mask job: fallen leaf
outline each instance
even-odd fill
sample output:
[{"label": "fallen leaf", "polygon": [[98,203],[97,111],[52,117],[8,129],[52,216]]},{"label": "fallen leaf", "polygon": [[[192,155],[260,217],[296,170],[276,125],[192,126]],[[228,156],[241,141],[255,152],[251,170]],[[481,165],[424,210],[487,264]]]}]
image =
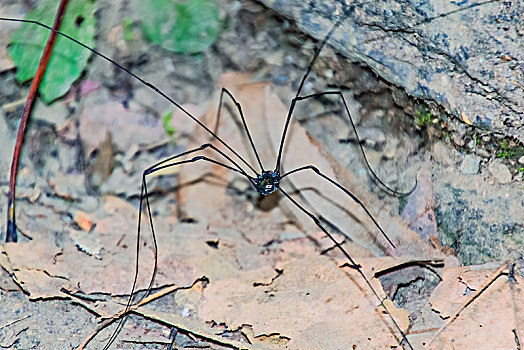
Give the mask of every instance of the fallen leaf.
[{"label": "fallen leaf", "polygon": [[[524,317],[524,309],[520,306],[524,305],[524,292],[522,288],[524,280],[521,276],[515,275],[515,281],[508,280],[507,275],[497,275],[499,276],[468,305],[460,311],[459,316],[448,325],[429,346],[430,349],[451,349],[451,343],[454,349],[513,349],[517,348],[516,338],[523,340],[524,331],[522,321]],[[434,310],[444,318],[452,317],[476,290],[491,280],[496,269],[489,269],[476,266],[445,269],[443,275],[443,280],[433,292],[430,302]]]},{"label": "fallen leaf", "polygon": [[146,144],[156,142],[160,139],[166,137],[162,124],[150,115],[144,115],[125,109],[120,102],[109,101],[111,102],[100,103],[90,107],[83,112],[80,118],[80,137],[83,143],[86,157],[90,156],[93,151],[99,148],[106,140],[106,132],[110,132],[112,137],[112,141],[118,151],[124,152],[129,149],[135,144]]},{"label": "fallen leaf", "polygon": [[472,123],[465,113],[463,111],[461,114],[462,121],[468,125],[472,125]]},{"label": "fallen leaf", "polygon": [[69,235],[76,245],[80,251],[84,252],[87,254],[99,259],[101,258],[101,251],[103,247],[99,239],[91,237],[89,233],[84,231],[70,230]]},{"label": "fallen leaf", "polygon": [[89,183],[91,187],[98,188],[108,179],[112,172],[115,164],[114,157],[114,153],[115,153],[113,145],[112,136],[110,132],[106,130],[106,137],[104,141],[99,145],[98,150],[94,158],[89,166],[86,170],[86,176]]},{"label": "fallen leaf", "polygon": [[[326,349],[349,348],[355,344],[358,348],[384,348],[398,345],[398,341],[395,337],[395,327],[379,305],[378,301],[360,275],[353,269],[343,271],[325,257],[314,255],[308,255],[294,259],[279,267],[280,273],[268,268],[243,272],[233,278],[210,283],[204,291],[202,301],[199,306],[199,316],[205,320],[226,324],[229,329],[236,329],[246,324],[252,327],[255,338],[263,338],[277,334],[290,340],[282,349]],[[371,280],[374,287],[381,295],[380,285],[376,280]],[[394,315],[401,315],[404,325],[407,319],[405,314],[395,310]],[[282,348],[276,344],[267,344],[270,349]],[[273,279],[266,283],[272,274]]]},{"label": "fallen leaf", "polygon": [[79,197],[79,193],[83,190],[84,186],[85,179],[84,175],[75,174],[65,175],[61,173],[57,173],[52,179],[49,179],[49,183],[51,187],[54,191],[57,196],[68,201],[72,201]]}]

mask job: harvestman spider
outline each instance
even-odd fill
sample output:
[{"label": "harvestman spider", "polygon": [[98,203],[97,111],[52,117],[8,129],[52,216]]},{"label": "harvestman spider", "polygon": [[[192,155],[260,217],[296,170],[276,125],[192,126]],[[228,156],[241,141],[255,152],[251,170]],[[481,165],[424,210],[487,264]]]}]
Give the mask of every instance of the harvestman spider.
[{"label": "harvestman spider", "polygon": [[[306,171],[312,172],[324,180],[329,182],[358,204],[364,211],[391,246],[396,247],[375,219],[360,200],[350,191],[323,173],[314,165],[310,164],[299,167],[281,174],[281,166],[282,154],[289,125],[297,102],[329,95],[335,96],[341,100],[368,169],[373,177],[382,188],[397,196],[407,196],[416,188],[417,184],[407,193],[399,192],[387,186],[376,174],[372,169],[363,150],[362,145],[345,99],[340,90],[325,91],[304,96],[300,95],[309,74],[321,51],[336,30],[350,13],[352,9],[347,9],[323,39],[310,62],[305,73],[302,78],[295,96],[291,101],[281,139],[275,166],[272,170],[266,170],[263,166],[250,133],[240,105],[229,91],[223,87],[221,92],[216,124],[218,126],[225,94],[235,105],[241,118],[242,126],[246,134],[257,161],[260,171],[253,167],[220,137],[175,101],[155,86],[141,78],[110,58],[73,38],[66,34],[57,31],[58,34],[89,50],[132,76],[156,92],[169,101],[206,131],[211,137],[223,145],[244,165],[256,176],[250,176],[240,164],[211,143],[206,143],[198,147],[173,156],[159,162],[143,171],[139,208],[140,212],[145,199],[154,248],[154,264],[153,273],[146,293],[143,298],[149,293],[153,285],[157,270],[157,243],[149,200],[146,177],[160,170],[181,165],[198,162],[206,162],[215,164],[228,170],[239,174],[248,180],[260,195],[264,196],[279,191],[294,205],[312,220],[343,254],[363,278],[402,336],[401,342],[413,349],[406,336],[398,324],[388,311],[381,298],[359,266],[316,216],[280,187],[280,182],[286,178],[296,173]],[[141,215],[138,215],[138,220],[135,273],[129,300],[126,306],[126,311],[130,307],[135,293],[138,276],[139,246],[141,230]],[[228,164],[197,153],[207,149],[227,160]],[[0,18],[2,20],[31,23],[55,31],[50,27],[37,21],[7,18]],[[108,349],[115,339],[123,324],[123,316],[119,324],[104,348]],[[192,154],[196,154],[193,158],[181,160],[176,159]]]}]

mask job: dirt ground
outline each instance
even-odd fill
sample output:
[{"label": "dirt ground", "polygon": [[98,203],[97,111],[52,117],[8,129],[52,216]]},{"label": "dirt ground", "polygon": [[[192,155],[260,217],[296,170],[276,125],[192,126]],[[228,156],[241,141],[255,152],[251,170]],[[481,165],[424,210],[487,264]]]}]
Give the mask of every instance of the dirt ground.
[{"label": "dirt ground", "polygon": [[[373,181],[338,97],[307,100],[297,105],[283,164],[285,170],[313,163],[358,196],[397,246],[392,249],[360,207],[342,197],[313,174],[281,183],[284,189],[316,214],[362,268],[379,294],[394,301],[388,308],[401,325],[416,349],[427,343],[448,317],[494,275],[495,282],[459,322],[474,321],[474,325],[460,323],[432,343],[437,347],[453,339],[458,350],[493,338],[507,345],[522,344],[522,286],[524,231],[524,145],[478,130],[446,115],[432,102],[412,99],[403,91],[380,80],[369,68],[350,63],[327,45],[314,66],[301,95],[341,89],[358,130],[367,159],[379,178],[391,187],[406,193],[417,180],[417,187],[408,197],[389,196]],[[75,349],[107,318],[124,308],[133,282],[138,211],[143,170],[162,159],[208,142],[210,136],[159,95],[101,59],[92,57],[75,91],[49,105],[37,102],[26,136],[17,185],[17,220],[21,244],[2,244],[0,264],[0,347],[10,349]],[[399,334],[364,280],[314,224],[282,195],[261,199],[245,179],[215,167],[186,165],[147,179],[159,253],[154,293],[173,287],[173,291],[127,317],[112,349],[250,348],[387,348],[399,345]],[[214,125],[220,87],[227,86],[240,101],[265,168],[273,168],[283,119],[318,43],[296,29],[293,23],[252,1],[220,1],[219,6],[222,29],[215,43],[198,55],[177,54],[145,42],[139,27],[140,14],[134,11],[135,1],[98,1],[96,49],[116,60],[159,88],[208,125]],[[10,164],[17,126],[30,85],[16,82],[16,69],[0,55],[0,148],[0,191],[7,194]],[[145,291],[151,276],[155,243],[151,239],[146,211],[142,214],[138,291]],[[255,166],[256,162],[237,120],[225,116],[218,132]],[[7,0],[0,4],[1,14],[21,19],[30,5]],[[0,22],[0,45],[4,51],[16,25]],[[104,348],[114,327],[97,334],[88,349]],[[133,40],[125,41],[123,19],[130,21]],[[484,333],[475,340],[462,336],[480,327]],[[3,194],[0,204],[0,218],[5,218],[7,201]],[[171,136],[163,118],[171,111]],[[6,226],[1,219],[0,241],[4,241]],[[224,113],[234,113],[235,107],[228,104]],[[498,274],[494,274],[504,261],[510,261]]]}]

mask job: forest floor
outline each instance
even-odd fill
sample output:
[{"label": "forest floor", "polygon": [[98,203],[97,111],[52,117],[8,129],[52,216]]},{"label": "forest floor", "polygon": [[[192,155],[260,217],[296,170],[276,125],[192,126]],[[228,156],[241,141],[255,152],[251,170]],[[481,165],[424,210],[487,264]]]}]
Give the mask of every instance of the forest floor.
[{"label": "forest floor", "polygon": [[[360,206],[315,174],[298,174],[282,180],[282,188],[316,215],[357,263],[378,294],[394,301],[385,305],[417,350],[435,336],[434,349],[453,342],[454,349],[485,348],[490,341],[507,350],[523,344],[524,301],[522,255],[524,244],[524,147],[513,141],[488,134],[445,115],[436,107],[411,97],[379,78],[368,68],[349,62],[326,45],[314,67],[301,95],[341,89],[355,123],[370,165],[382,181],[400,191],[409,191],[417,179],[417,188],[407,197],[388,196],[372,179],[340,100],[335,96],[298,102],[282,159],[284,171],[311,163],[355,194],[396,245],[392,248]],[[25,140],[17,187],[17,223],[21,242],[0,245],[0,347],[10,349],[75,349],[107,318],[124,308],[133,283],[137,241],[137,225],[142,173],[146,168],[167,157],[209,142],[209,134],[159,95],[99,58],[92,58],[82,78],[67,95],[49,105],[37,101]],[[209,348],[295,349],[388,348],[399,345],[400,334],[365,281],[317,226],[284,196],[276,194],[261,198],[245,178],[213,164],[192,163],[148,176],[148,187],[158,250],[158,269],[152,294],[159,298],[136,310],[126,321],[113,347],[130,349]],[[170,52],[143,40],[132,1],[98,1],[96,48],[154,84],[207,125],[215,125],[220,88],[227,87],[241,105],[263,165],[273,170],[287,110],[318,43],[278,15],[251,1],[219,2],[223,27],[215,43],[202,53],[190,55]],[[30,84],[16,82],[16,69],[4,53],[16,25],[0,22],[0,163],[0,192],[7,194],[10,164],[17,126]],[[217,132],[256,169],[257,161],[235,115],[235,105],[227,103]],[[155,250],[145,206],[142,211],[138,289],[143,294],[151,278]],[[16,0],[0,3],[0,13],[19,18],[28,10]],[[103,348],[114,329],[114,324],[97,335],[87,348]],[[436,333],[462,305],[475,298],[442,333]],[[132,40],[124,40],[125,21],[131,21]],[[0,218],[6,218],[6,196],[1,196]],[[4,241],[6,225],[0,221],[0,241]],[[209,151],[195,153],[226,161]]]}]

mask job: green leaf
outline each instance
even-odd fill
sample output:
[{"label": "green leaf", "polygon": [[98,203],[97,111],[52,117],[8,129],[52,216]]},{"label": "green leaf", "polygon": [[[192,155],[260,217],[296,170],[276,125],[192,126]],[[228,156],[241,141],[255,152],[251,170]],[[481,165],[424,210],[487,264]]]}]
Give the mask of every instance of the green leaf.
[{"label": "green leaf", "polygon": [[167,135],[170,136],[171,136],[175,133],[175,129],[174,128],[171,124],[172,114],[172,112],[170,112],[163,116],[163,125]]},{"label": "green leaf", "polygon": [[[48,104],[68,92],[73,82],[79,78],[86,65],[91,52],[70,40],[59,35],[56,40],[55,46],[39,90],[41,98]],[[30,23],[25,23],[12,35],[9,51],[12,59],[17,68],[17,80],[24,82],[34,77],[48,37],[51,31]],[[66,10],[60,31],[69,35],[90,47],[94,47],[95,21],[94,13],[96,9],[96,2],[92,0],[71,0]],[[59,2],[55,0],[44,0],[39,3],[37,8],[27,14],[25,19],[37,21],[52,26]]]},{"label": "green leaf", "polygon": [[139,10],[141,14],[143,30],[147,38],[155,44],[159,44],[165,49],[177,52],[190,53],[195,53],[202,52],[212,44],[217,38],[220,28],[218,8],[215,0],[150,0],[150,1],[139,1]]},{"label": "green leaf", "polygon": [[123,30],[124,41],[129,42],[133,40],[134,39],[133,34],[133,22],[129,19],[124,19]]}]

